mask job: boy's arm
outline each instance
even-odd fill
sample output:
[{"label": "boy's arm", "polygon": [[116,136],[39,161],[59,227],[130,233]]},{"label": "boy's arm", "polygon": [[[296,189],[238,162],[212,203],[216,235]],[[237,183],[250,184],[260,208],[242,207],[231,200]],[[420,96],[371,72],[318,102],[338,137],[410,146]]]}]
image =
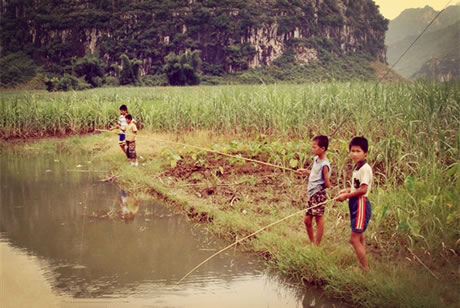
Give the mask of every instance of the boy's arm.
[{"label": "boy's arm", "polygon": [[300,168],[302,169],[298,169],[297,168],[296,173],[302,175],[306,175],[310,174],[310,170],[308,169],[304,169]]},{"label": "boy's arm", "polygon": [[340,195],[341,194],[348,193],[352,190],[350,188],[347,188],[340,190],[338,194]]},{"label": "boy's arm", "polygon": [[343,201],[350,198],[355,197],[357,197],[366,194],[368,187],[368,185],[366,184],[361,184],[359,188],[353,192],[349,192],[351,191],[341,193],[337,198],[338,201]]},{"label": "boy's arm", "polygon": [[329,188],[331,185],[330,186],[329,173],[329,167],[327,166],[323,166],[322,173],[323,171],[324,184],[325,188]]}]

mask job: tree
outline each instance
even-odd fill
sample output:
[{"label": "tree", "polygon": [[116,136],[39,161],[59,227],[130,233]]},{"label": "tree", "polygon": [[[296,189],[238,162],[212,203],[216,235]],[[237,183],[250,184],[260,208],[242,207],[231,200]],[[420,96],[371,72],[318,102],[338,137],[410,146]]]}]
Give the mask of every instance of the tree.
[{"label": "tree", "polygon": [[35,75],[37,71],[37,67],[29,56],[22,52],[16,52],[18,53],[13,53],[1,58],[0,59],[0,86],[8,87],[9,86],[14,86],[28,81],[32,79]]},{"label": "tree", "polygon": [[142,61],[135,58],[131,60],[129,59],[127,55],[123,54],[120,57],[122,64],[122,68],[120,72],[120,84],[123,85],[131,84],[135,85],[139,85],[140,83],[140,77],[141,67]]},{"label": "tree", "polygon": [[196,85],[200,83],[200,75],[199,71],[201,64],[200,51],[196,50],[192,51],[187,50],[186,52],[178,55],[172,52],[167,55],[164,59],[166,63],[163,69],[167,76],[170,85]]},{"label": "tree", "polygon": [[75,74],[79,77],[84,76],[85,81],[93,86],[91,87],[96,87],[100,86],[98,80],[104,76],[104,65],[100,59],[94,56],[86,56],[79,59],[74,63],[74,68]]}]

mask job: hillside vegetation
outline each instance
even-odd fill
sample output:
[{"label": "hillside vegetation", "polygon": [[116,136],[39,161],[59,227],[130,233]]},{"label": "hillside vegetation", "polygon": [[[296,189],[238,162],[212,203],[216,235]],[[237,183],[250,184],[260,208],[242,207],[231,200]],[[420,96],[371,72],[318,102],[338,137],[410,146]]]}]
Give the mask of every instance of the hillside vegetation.
[{"label": "hillside vegetation", "polygon": [[[447,7],[393,69],[403,77],[413,79],[417,78],[430,79],[441,81],[459,80],[460,54],[459,50],[460,34],[460,5]],[[391,67],[409,46],[414,42],[417,37],[433,19],[439,13],[427,5],[424,9],[409,9],[402,12],[400,16],[390,22],[385,41],[388,46],[387,55],[388,63]]]},{"label": "hillside vegetation", "polygon": [[[103,86],[132,85],[192,85],[203,81],[210,84],[237,81],[259,80],[258,75],[260,70],[274,80],[299,80],[364,79],[375,78],[375,74],[360,74],[370,70],[369,61],[385,62],[384,34],[388,23],[372,0],[326,0],[322,1],[306,0],[287,1],[283,0],[245,1],[241,0],[207,1],[170,0],[166,1],[152,0],[133,1],[121,0],[84,1],[80,0],[59,1],[49,0],[31,2],[4,0],[0,9],[1,44],[0,55],[0,67],[4,73],[0,79],[0,86],[7,87],[31,81],[36,84],[45,84],[48,90],[84,89]],[[249,72],[249,76],[240,77],[241,72]],[[274,66],[277,72],[263,69]]]}]

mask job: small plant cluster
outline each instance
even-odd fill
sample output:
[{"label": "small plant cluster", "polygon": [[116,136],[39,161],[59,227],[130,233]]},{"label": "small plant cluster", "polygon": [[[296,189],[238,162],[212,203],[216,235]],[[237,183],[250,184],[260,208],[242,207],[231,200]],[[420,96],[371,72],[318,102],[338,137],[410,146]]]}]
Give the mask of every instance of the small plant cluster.
[{"label": "small plant cluster", "polygon": [[[245,158],[257,160],[285,168],[299,168],[305,166],[310,158],[309,151],[310,141],[293,141],[283,142],[279,140],[273,140],[269,136],[263,135],[258,135],[256,139],[248,143],[235,140],[225,145],[220,145],[216,144],[209,149],[209,152],[219,154],[221,153],[228,154],[228,156],[222,156],[231,164],[245,164]],[[164,148],[162,154],[172,168],[177,167],[177,162],[182,160],[184,154],[180,155],[170,148]],[[188,156],[194,161],[199,164],[205,164],[206,153],[205,149],[200,151],[184,152]]]}]

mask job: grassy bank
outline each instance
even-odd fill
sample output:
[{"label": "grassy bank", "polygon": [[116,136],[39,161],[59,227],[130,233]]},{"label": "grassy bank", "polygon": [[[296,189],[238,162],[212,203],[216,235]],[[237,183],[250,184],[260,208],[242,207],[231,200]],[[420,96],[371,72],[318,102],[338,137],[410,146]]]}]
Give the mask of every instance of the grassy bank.
[{"label": "grassy bank", "polygon": [[[98,165],[105,164],[127,186],[136,191],[159,194],[184,210],[193,220],[205,222],[211,231],[231,242],[304,207],[305,180],[292,173],[157,141],[164,138],[296,168],[309,165],[312,156],[308,153],[311,136],[322,133],[331,137],[329,157],[333,165],[333,188],[331,194],[345,186],[350,176],[350,163],[347,157],[348,143],[352,136],[365,135],[370,141],[369,159],[376,175],[374,188],[370,197],[373,207],[373,220],[367,232],[368,248],[372,270],[364,279],[358,271],[354,254],[348,242],[349,232],[346,204],[330,203],[326,216],[326,233],[320,249],[309,246],[301,215],[260,234],[239,247],[259,253],[285,274],[297,280],[322,285],[330,294],[363,306],[384,306],[433,307],[441,305],[455,305],[459,283],[458,277],[460,224],[459,146],[460,90],[458,85],[413,84],[399,85],[378,85],[362,83],[333,83],[310,85],[108,89],[73,93],[16,92],[0,94],[0,130],[3,138],[80,133],[110,126],[116,120],[120,103],[126,103],[134,115],[147,128],[139,133],[138,150],[143,157],[140,168],[129,167],[116,143],[116,136],[108,134],[47,140],[38,144],[26,143],[26,148],[48,152],[82,149],[91,153]],[[2,146],[10,145],[11,141],[3,141]]]},{"label": "grassy bank", "polygon": [[[221,151],[281,163],[270,157],[267,148],[253,153],[256,144],[282,144],[289,149],[295,141],[285,142],[272,138],[261,140],[233,135],[221,135],[203,132],[190,133],[178,138],[174,133],[155,133],[143,131],[138,140],[139,154],[143,157],[138,168],[129,166],[118,147],[115,136],[107,133],[84,137],[45,139],[36,143],[22,143],[18,146],[24,153],[47,152],[52,156],[56,151],[74,153],[82,150],[90,154],[91,162],[82,167],[110,170],[113,175],[118,175],[120,184],[135,192],[154,195],[168,200],[170,205],[182,210],[193,221],[204,223],[211,232],[232,242],[296,211],[304,206],[305,179],[288,172],[203,152],[190,150],[163,142],[157,139],[178,141],[201,147],[212,147]],[[354,254],[348,242],[349,232],[346,204],[330,203],[325,217],[326,231],[320,248],[310,246],[303,226],[303,216],[299,215],[271,228],[239,246],[239,249],[255,252],[272,264],[277,270],[299,283],[312,283],[322,286],[328,294],[361,306],[402,307],[435,307],[442,304],[453,307],[456,300],[455,290],[458,285],[458,258],[447,246],[428,250],[419,242],[407,243],[407,234],[396,229],[396,218],[393,214],[401,209],[385,207],[401,192],[381,188],[370,197],[374,207],[374,218],[367,232],[368,252],[372,269],[364,278],[358,270]],[[309,147],[309,141],[297,140],[300,148]],[[429,270],[425,268],[416,258],[420,258]]]}]

